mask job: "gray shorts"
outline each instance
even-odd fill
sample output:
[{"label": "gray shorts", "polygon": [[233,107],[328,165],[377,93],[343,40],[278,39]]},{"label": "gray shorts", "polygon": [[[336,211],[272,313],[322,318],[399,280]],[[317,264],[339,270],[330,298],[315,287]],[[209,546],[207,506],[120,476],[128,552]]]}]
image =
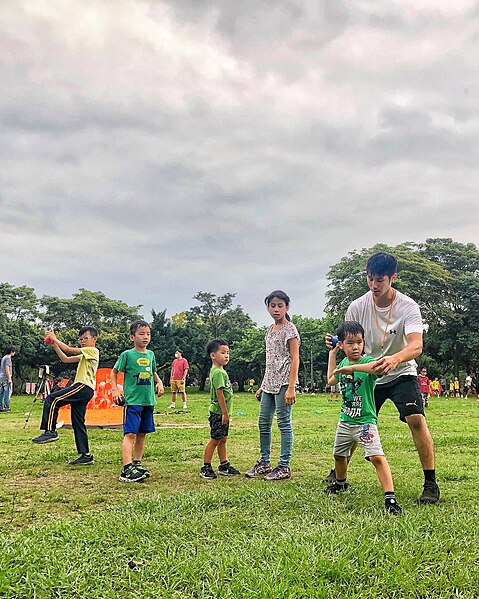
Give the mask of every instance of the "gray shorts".
[{"label": "gray shorts", "polygon": [[333,455],[340,457],[349,457],[354,443],[357,443],[362,446],[365,452],[365,458],[368,459],[373,456],[385,456],[381,444],[377,426],[373,424],[359,424],[357,425],[339,421],[337,427],[333,451]]}]

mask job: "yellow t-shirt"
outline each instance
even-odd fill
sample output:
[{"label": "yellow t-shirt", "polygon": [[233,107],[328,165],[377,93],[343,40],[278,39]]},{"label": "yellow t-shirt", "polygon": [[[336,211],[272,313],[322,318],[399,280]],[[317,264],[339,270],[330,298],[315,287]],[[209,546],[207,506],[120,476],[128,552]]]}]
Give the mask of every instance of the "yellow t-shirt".
[{"label": "yellow t-shirt", "polygon": [[99,362],[99,350],[95,347],[83,347],[81,350],[82,354],[78,365],[75,378],[73,383],[81,383],[86,385],[95,390],[96,386],[96,374]]}]

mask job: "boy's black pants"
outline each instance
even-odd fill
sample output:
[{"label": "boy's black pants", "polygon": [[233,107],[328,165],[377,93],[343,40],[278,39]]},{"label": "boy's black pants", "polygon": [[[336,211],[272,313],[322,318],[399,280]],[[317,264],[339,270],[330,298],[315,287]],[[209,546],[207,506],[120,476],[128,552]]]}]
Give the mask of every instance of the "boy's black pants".
[{"label": "boy's black pants", "polygon": [[78,453],[89,453],[88,437],[85,422],[85,416],[87,404],[94,395],[94,390],[86,385],[81,383],[77,383],[69,387],[53,392],[45,398],[43,405],[42,421],[40,427],[41,430],[55,431],[58,417],[59,408],[69,404],[71,405],[71,421]]}]

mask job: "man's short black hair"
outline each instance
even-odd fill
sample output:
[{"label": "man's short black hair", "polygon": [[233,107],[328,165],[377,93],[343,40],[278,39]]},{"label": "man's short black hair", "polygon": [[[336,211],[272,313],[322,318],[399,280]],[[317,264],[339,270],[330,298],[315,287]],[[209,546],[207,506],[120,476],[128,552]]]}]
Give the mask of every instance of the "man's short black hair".
[{"label": "man's short black hair", "polygon": [[224,345],[229,347],[229,343],[223,339],[219,338],[217,338],[212,340],[207,344],[206,349],[208,355],[209,357],[211,353],[214,353],[218,351],[220,347]]},{"label": "man's short black hair", "polygon": [[89,325],[81,328],[79,332],[79,336],[80,338],[83,334],[88,333],[93,337],[98,337],[98,333],[95,327]]},{"label": "man's short black hair", "polygon": [[140,320],[134,321],[130,326],[130,334],[134,336],[138,329],[142,327],[146,327],[150,328],[150,324],[141,318]]},{"label": "man's short black hair", "polygon": [[182,350],[177,348],[176,351],[177,352],[181,354],[182,355],[183,355],[183,351]]},{"label": "man's short black hair", "polygon": [[339,341],[343,342],[347,336],[357,335],[361,335],[364,341],[365,331],[361,324],[355,321],[344,321],[337,330],[337,336]]},{"label": "man's short black hair", "polygon": [[397,273],[397,259],[391,254],[384,252],[377,252],[368,259],[366,267],[366,271],[368,275],[385,276],[391,277],[393,275]]},{"label": "man's short black hair", "polygon": [[9,345],[10,346],[6,346],[5,350],[5,354],[7,354],[16,353],[17,351],[16,347]]}]

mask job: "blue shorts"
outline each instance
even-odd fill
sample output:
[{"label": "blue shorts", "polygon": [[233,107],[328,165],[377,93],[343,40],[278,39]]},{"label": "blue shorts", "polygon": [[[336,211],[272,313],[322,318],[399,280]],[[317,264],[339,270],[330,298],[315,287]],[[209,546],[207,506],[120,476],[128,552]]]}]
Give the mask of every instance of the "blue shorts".
[{"label": "blue shorts", "polygon": [[133,433],[131,434],[146,433],[150,433],[155,432],[155,428],[153,416],[154,410],[154,406],[127,405],[125,409],[123,427],[124,434]]}]

